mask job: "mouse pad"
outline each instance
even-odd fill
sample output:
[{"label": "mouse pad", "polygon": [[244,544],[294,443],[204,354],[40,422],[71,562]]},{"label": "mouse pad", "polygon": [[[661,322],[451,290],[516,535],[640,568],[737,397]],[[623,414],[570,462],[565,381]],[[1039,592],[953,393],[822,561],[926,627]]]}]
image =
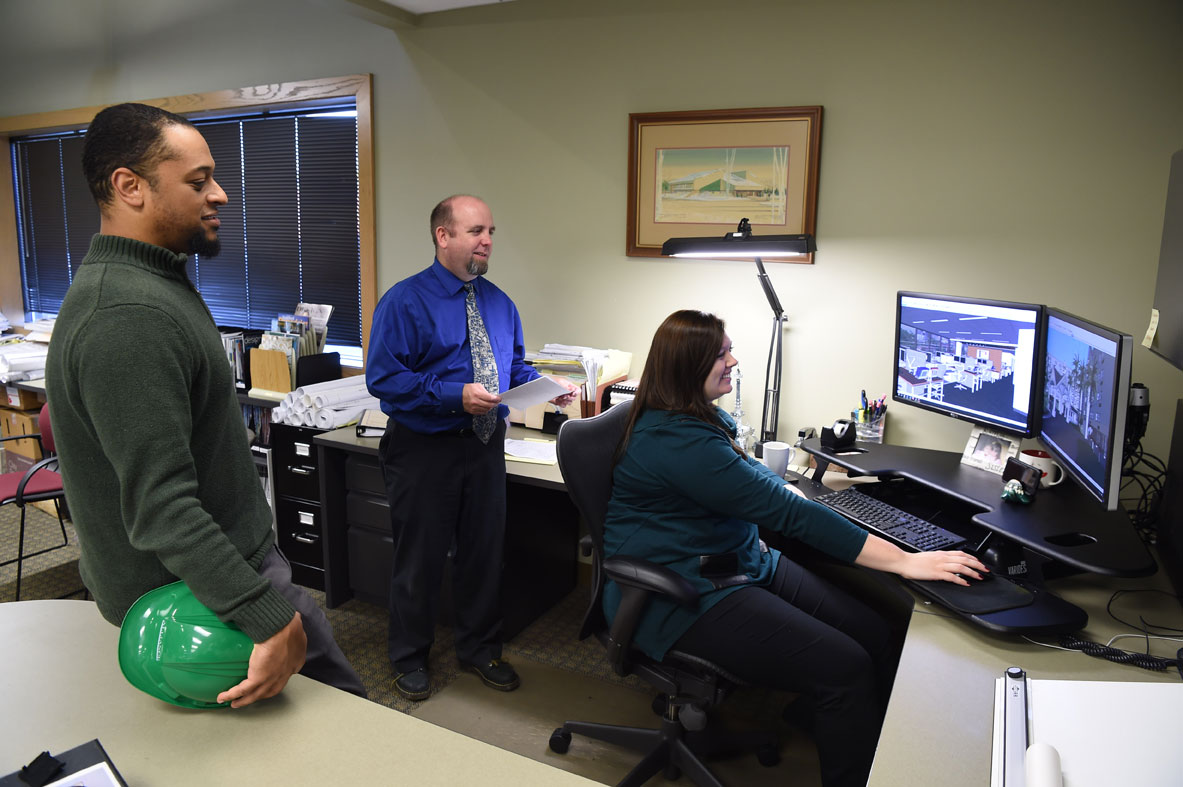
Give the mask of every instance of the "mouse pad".
[{"label": "mouse pad", "polygon": [[969,580],[971,585],[966,587],[943,581],[908,581],[920,592],[933,598],[956,611],[967,614],[983,614],[1030,605],[1034,600],[1034,594],[1021,586],[990,573],[985,580]]}]

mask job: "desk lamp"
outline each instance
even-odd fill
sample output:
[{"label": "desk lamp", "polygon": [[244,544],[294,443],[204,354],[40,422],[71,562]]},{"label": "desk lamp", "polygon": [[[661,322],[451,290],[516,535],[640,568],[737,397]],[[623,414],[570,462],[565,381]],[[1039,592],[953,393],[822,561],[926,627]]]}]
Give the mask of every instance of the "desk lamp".
[{"label": "desk lamp", "polygon": [[662,255],[677,257],[755,259],[758,271],[758,278],[773,313],[773,330],[766,372],[766,387],[757,455],[762,454],[762,443],[776,440],[779,408],[780,383],[782,372],[782,342],[784,311],[763,265],[763,257],[796,257],[816,250],[814,238],[809,234],[756,236],[752,235],[749,219],[742,218],[735,232],[729,232],[720,237],[671,238],[662,245]]}]

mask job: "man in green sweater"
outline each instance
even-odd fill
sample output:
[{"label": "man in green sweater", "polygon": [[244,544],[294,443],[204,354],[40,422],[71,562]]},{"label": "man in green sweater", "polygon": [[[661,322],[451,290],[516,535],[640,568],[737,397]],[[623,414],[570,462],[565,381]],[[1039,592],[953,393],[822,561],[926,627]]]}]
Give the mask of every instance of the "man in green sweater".
[{"label": "man in green sweater", "polygon": [[185,272],[188,252],[211,258],[218,252],[218,210],[228,199],[213,177],[214,161],[200,132],[182,117],[142,104],[123,104],[100,111],[87,131],[83,156],[84,173],[101,212],[101,227],[75,274],[58,316],[47,360],[47,391],[64,486],[81,547],[80,572],[105,618],[118,625],[133,602],[146,591],[180,579],[222,619],[234,622],[255,642],[246,679],[217,698],[238,708],[280,692],[295,671],[363,696],[361,681],[337,646],[324,613],[308,595],[291,584],[290,566],[275,546],[270,514],[250,452],[229,366],[213,318]]}]

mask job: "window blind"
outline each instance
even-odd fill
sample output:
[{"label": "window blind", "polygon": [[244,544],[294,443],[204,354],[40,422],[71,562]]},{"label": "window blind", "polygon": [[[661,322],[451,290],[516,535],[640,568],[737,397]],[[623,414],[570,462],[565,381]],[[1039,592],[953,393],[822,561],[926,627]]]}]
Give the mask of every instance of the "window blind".
[{"label": "window blind", "polygon": [[[219,210],[221,251],[215,258],[189,257],[188,273],[219,325],[267,330],[276,314],[293,312],[298,302],[333,304],[335,310],[329,323],[328,344],[361,348],[361,306],[356,117],[338,112],[267,114],[195,122],[207,140],[216,165],[215,178],[227,193],[228,203]],[[82,135],[78,131],[69,135],[16,140],[12,152],[26,312],[55,315],[99,224],[99,213],[81,172]]]}]

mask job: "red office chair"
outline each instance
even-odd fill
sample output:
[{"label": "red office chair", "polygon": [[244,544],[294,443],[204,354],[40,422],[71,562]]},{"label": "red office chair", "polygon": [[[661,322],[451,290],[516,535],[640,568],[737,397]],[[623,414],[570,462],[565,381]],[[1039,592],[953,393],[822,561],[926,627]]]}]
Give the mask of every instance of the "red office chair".
[{"label": "red office chair", "polygon": [[[41,409],[38,420],[39,434],[33,434],[0,438],[0,442],[18,439],[35,439],[41,447],[43,458],[26,471],[0,474],[0,506],[15,503],[21,510],[17,558],[0,562],[0,567],[17,563],[16,598],[19,602],[24,560],[67,546],[68,538],[61,512],[61,501],[65,498],[60,474],[56,472],[58,465],[47,403]],[[64,543],[26,554],[24,552],[25,530],[26,523],[25,508],[28,503],[53,499]]]}]

